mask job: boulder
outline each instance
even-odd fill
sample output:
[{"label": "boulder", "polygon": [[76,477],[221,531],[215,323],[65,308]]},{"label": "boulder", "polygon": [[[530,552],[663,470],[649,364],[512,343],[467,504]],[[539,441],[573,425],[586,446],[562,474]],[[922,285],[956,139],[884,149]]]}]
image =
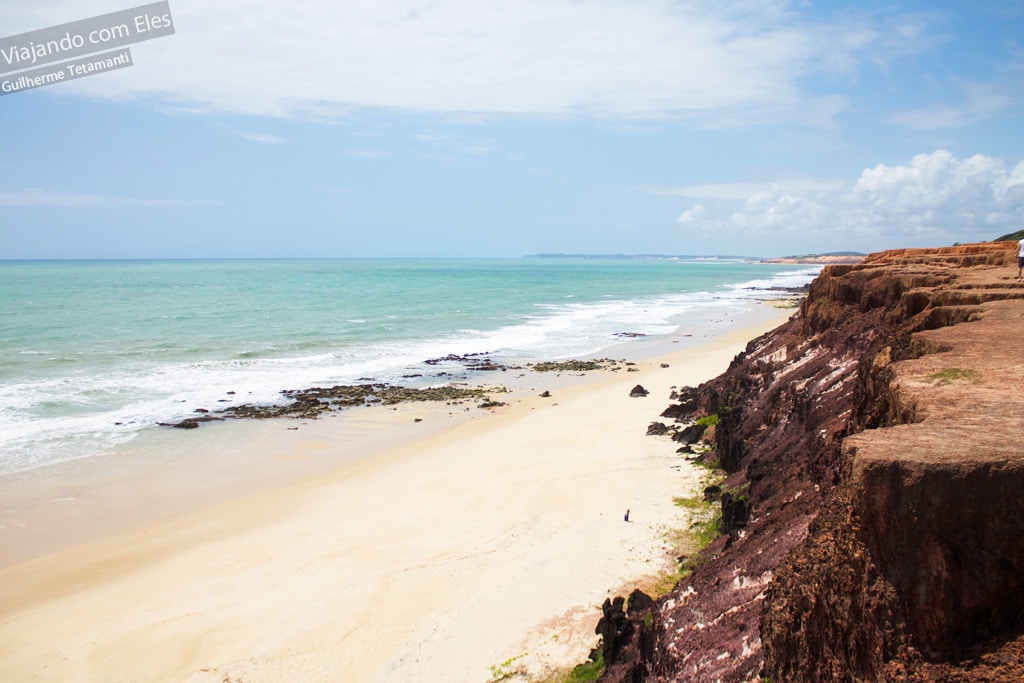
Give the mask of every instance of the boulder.
[{"label": "boulder", "polygon": [[634,627],[628,618],[624,608],[626,599],[618,595],[614,600],[606,599],[602,606],[602,616],[595,630],[602,639],[602,650],[604,661],[607,666],[618,659],[620,653],[634,631]]},{"label": "boulder", "polygon": [[646,435],[663,435],[667,433],[669,429],[668,426],[663,423],[659,422],[652,422],[649,426],[647,430]]},{"label": "boulder", "polygon": [[699,443],[707,427],[706,425],[697,424],[693,424],[678,432],[672,437],[674,441],[687,445],[691,445]]}]

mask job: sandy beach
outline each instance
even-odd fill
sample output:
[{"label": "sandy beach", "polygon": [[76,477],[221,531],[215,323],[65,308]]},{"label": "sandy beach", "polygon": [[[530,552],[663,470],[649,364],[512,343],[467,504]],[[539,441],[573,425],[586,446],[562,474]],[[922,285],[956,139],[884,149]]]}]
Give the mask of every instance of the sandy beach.
[{"label": "sandy beach", "polygon": [[[669,530],[687,525],[687,512],[671,501],[699,486],[703,472],[675,454],[675,443],[644,433],[667,404],[671,387],[697,384],[720,373],[751,338],[781,323],[791,312],[775,311],[758,322],[697,347],[679,348],[636,362],[636,372],[605,372],[577,379],[532,375],[493,412],[417,404],[295,424],[287,419],[252,425],[219,425],[202,436],[184,435],[199,451],[106,481],[91,496],[83,486],[72,521],[56,506],[6,505],[0,532],[6,550],[0,574],[0,679],[7,681],[459,681],[484,683],[507,660],[534,675],[583,660],[596,642],[593,630],[604,598],[626,592],[671,569]],[[646,399],[628,396],[635,383],[651,391]],[[245,477],[230,477],[244,462],[252,462]]]}]

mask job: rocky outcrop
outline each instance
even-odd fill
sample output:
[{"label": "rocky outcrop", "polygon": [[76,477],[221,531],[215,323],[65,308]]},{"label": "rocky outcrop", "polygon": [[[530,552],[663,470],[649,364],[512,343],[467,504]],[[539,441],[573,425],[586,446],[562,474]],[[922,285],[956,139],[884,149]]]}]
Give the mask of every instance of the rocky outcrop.
[{"label": "rocky outcrop", "polygon": [[798,313],[784,326],[751,342],[723,374],[662,414],[681,422],[717,414],[715,457],[729,474],[721,497],[727,532],[705,551],[701,566],[653,609],[650,655],[636,660],[634,681],[773,681],[1022,680],[1024,641],[1024,459],[1016,442],[1024,424],[1024,285],[1016,283],[1013,245],[981,244],[958,247],[893,251],[870,255],[861,264],[828,266],[812,285]]},{"label": "rocky outcrop", "polygon": [[357,385],[336,385],[332,387],[316,387],[300,390],[284,390],[279,393],[288,402],[279,404],[243,404],[232,406],[213,412],[202,407],[194,410],[202,416],[188,418],[172,423],[158,423],[159,425],[187,429],[198,428],[201,423],[231,419],[268,419],[285,417],[301,419],[315,419],[327,413],[353,407],[379,404],[388,405],[409,402],[447,402],[453,405],[459,405],[466,400],[481,399],[480,409],[505,405],[490,398],[490,393],[503,393],[507,391],[505,387],[475,388],[448,386],[422,388],[403,387],[385,384],[361,384]]},{"label": "rocky outcrop", "polygon": [[647,595],[637,588],[629,595],[628,604],[624,598],[606,599],[602,607],[602,617],[594,631],[601,636],[600,649],[591,654],[593,659],[600,652],[602,661],[607,663],[602,679],[606,683],[635,683],[643,680],[646,674],[645,660],[649,660],[653,652],[653,623],[655,602]]},{"label": "rocky outcrop", "polygon": [[[373,405],[392,405],[411,402],[444,402],[460,406],[464,400],[481,399],[478,407],[482,409],[500,407],[506,404],[489,398],[491,393],[504,393],[509,390],[502,386],[487,388],[449,385],[419,388],[394,385],[375,381],[371,378],[361,378],[362,384],[282,390],[280,402],[270,403],[242,403],[214,411],[204,408],[193,409],[201,416],[192,416],[172,422],[158,422],[157,425],[185,429],[196,429],[203,423],[236,419],[270,419],[275,418],[316,419],[322,415],[353,407]],[[455,364],[467,372],[486,372],[520,370],[525,367],[499,364],[492,360],[488,352],[452,355],[424,360],[424,364],[432,366]],[[526,366],[536,372],[584,372],[600,370],[617,371],[634,363],[605,359],[542,362]],[[631,395],[640,397],[648,395],[646,390],[638,384]],[[406,379],[423,377],[420,373],[402,375]],[[450,376],[448,372],[440,372],[437,377]],[[550,392],[546,391],[541,396],[550,398]],[[227,391],[226,395],[235,395],[235,391]]]}]

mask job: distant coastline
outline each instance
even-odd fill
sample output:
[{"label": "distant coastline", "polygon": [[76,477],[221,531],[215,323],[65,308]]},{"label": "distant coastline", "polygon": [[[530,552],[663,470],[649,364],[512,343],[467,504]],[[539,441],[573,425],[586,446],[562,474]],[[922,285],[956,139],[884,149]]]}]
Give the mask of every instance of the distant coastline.
[{"label": "distant coastline", "polygon": [[818,265],[851,264],[859,263],[867,255],[859,252],[831,252],[827,253],[799,255],[769,258],[731,255],[678,255],[656,254],[606,254],[602,255],[586,254],[552,253],[542,253],[526,255],[521,258],[560,259],[596,259],[646,260],[738,260],[774,264],[799,265]]},{"label": "distant coastline", "polygon": [[764,259],[759,262],[765,263],[797,265],[807,264],[814,265],[856,264],[860,262],[865,258],[866,254],[855,252],[832,252],[821,254],[811,254]]},{"label": "distant coastline", "polygon": [[732,255],[679,255],[657,254],[590,254],[568,253],[539,253],[522,256],[522,258],[549,259],[611,260],[726,260],[739,261],[762,262],[762,258],[756,257]]}]

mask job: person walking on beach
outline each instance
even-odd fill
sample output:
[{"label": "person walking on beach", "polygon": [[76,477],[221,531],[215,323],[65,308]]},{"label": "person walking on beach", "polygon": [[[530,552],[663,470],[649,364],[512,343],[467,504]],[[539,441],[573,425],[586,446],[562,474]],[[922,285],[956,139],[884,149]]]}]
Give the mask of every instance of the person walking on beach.
[{"label": "person walking on beach", "polygon": [[629,522],[630,509],[627,509],[624,516],[624,520],[625,522]]}]

